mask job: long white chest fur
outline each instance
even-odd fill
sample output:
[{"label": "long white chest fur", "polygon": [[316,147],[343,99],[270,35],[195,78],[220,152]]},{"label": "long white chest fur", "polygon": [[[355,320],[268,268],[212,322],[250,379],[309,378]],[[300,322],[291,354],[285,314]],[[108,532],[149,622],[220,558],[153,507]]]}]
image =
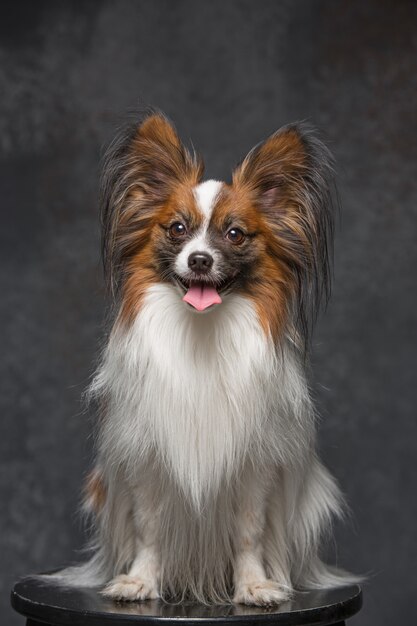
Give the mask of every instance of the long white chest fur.
[{"label": "long white chest fur", "polygon": [[217,309],[201,315],[187,309],[173,286],[160,284],[150,288],[140,312],[132,326],[126,331],[118,330],[113,332],[100,370],[93,383],[93,391],[107,396],[109,418],[102,426],[100,449],[118,465],[123,462],[131,475],[139,471],[142,463],[155,456],[191,502],[198,507],[206,494],[214,494],[239,471],[249,454],[260,462],[281,461],[292,456],[294,444],[299,448],[308,437],[305,420],[297,418],[297,410],[301,415],[308,400],[308,394],[294,357],[286,358],[285,367],[260,325],[253,304],[242,296],[230,295]]},{"label": "long white chest fur", "polygon": [[[114,327],[91,391],[105,401],[105,410],[100,423],[97,462],[106,484],[106,500],[99,515],[93,559],[80,568],[70,568],[63,575],[67,583],[92,585],[103,584],[123,573],[151,576],[162,594],[189,593],[202,601],[222,601],[230,595],[233,569],[236,589],[243,574],[266,576],[289,588],[293,584],[322,587],[347,581],[324,566],[317,555],[319,540],[332,515],[340,510],[337,486],[314,454],[314,415],[301,365],[289,341],[276,347],[263,331],[251,300],[233,294],[214,310],[200,316],[185,307],[174,287],[158,284],[149,289],[137,318],[129,328]],[[261,569],[253,574],[253,558]],[[252,544],[252,552],[244,552]]]}]

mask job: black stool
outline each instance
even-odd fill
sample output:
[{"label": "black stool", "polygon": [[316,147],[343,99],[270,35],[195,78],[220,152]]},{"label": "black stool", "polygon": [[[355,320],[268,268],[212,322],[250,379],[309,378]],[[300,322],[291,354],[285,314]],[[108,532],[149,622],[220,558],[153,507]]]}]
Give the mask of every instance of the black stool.
[{"label": "black stool", "polygon": [[263,608],[238,605],[207,606],[189,603],[172,605],[153,600],[137,603],[118,603],[101,597],[96,589],[76,588],[65,588],[33,578],[26,578],[16,584],[11,595],[12,607],[27,618],[26,626],[41,626],[46,624],[52,626],[227,626],[275,625],[288,626],[314,625],[319,626],[332,625],[343,626],[345,620],[359,611],[362,604],[362,595],[360,587],[356,585],[337,589],[297,593],[292,600],[278,607]]}]

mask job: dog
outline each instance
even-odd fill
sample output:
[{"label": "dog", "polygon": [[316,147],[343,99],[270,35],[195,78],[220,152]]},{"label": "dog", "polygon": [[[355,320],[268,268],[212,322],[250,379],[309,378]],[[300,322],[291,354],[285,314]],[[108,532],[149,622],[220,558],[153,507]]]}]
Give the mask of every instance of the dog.
[{"label": "dog", "polygon": [[123,602],[161,598],[166,601],[192,600],[205,603],[231,602],[261,606],[287,602],[295,589],[324,588],[352,583],[356,578],[323,562],[319,555],[321,540],[329,529],[333,516],[340,516],[344,505],[336,482],[321,463],[316,452],[316,419],[306,377],[311,332],[321,301],[325,300],[330,288],[333,227],[333,158],[314,130],[303,122],[285,126],[251,150],[233,173],[231,183],[203,179],[203,161],[184,146],[171,122],[160,112],[152,110],[114,140],[105,159],[102,189],[104,262],[115,303],[114,323],[89,393],[99,405],[96,465],[87,483],[85,507],[94,514],[95,533],[90,561],[60,573],[66,583],[101,586],[103,595]]}]

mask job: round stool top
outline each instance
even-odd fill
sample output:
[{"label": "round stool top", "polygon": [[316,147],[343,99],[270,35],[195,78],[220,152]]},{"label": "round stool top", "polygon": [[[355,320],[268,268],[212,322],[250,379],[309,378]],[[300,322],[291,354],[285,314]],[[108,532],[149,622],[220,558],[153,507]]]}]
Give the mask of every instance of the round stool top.
[{"label": "round stool top", "polygon": [[229,605],[207,606],[193,603],[167,604],[156,600],[122,603],[103,598],[96,589],[62,587],[45,580],[28,577],[17,583],[12,591],[11,600],[14,609],[32,620],[60,626],[102,626],[106,624],[114,626],[156,626],[160,623],[172,622],[176,625],[222,626],[227,624],[235,626],[248,626],[252,624],[306,625],[320,625],[333,624],[349,618],[360,610],[362,602],[362,595],[360,587],[356,585],[334,589],[296,593],[292,600],[277,607],[253,607],[241,605]]}]

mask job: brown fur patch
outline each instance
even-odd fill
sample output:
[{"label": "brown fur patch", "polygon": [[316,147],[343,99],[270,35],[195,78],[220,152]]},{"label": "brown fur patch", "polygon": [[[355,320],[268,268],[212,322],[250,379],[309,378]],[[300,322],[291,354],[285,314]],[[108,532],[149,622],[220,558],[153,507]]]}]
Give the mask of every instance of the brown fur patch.
[{"label": "brown fur patch", "polygon": [[243,293],[253,300],[264,332],[276,339],[282,331],[287,321],[286,301],[290,294],[292,287],[290,273],[283,262],[275,255],[271,253],[274,237],[265,215],[259,209],[257,205],[258,196],[256,190],[235,180],[231,186],[225,186],[213,213],[212,220],[213,225],[219,230],[226,230],[225,225],[230,223],[253,236],[250,242],[250,251],[243,250],[243,255],[251,254],[254,258],[251,268],[250,279],[243,285]]},{"label": "brown fur patch", "polygon": [[141,125],[138,130],[137,136],[135,137],[133,149],[140,149],[142,146],[135,146],[135,142],[140,142],[144,139],[157,143],[164,147],[166,149],[170,144],[178,149],[181,145],[179,138],[174,128],[164,116],[159,114],[153,114],[146,118]]},{"label": "brown fur patch", "polygon": [[332,232],[332,218],[329,197],[329,180],[331,176],[331,157],[324,145],[314,137],[309,129],[301,125],[283,128],[251,151],[234,173],[232,186],[236,199],[236,205],[255,223],[257,214],[259,220],[257,228],[262,242],[258,270],[249,289],[249,295],[255,302],[263,329],[270,331],[274,338],[278,337],[297,308],[304,336],[308,334],[307,319],[319,302],[322,288],[326,290],[328,282],[328,238]]},{"label": "brown fur patch", "polygon": [[187,222],[193,229],[197,229],[202,220],[202,216],[197,207],[193,191],[195,181],[185,181],[172,185],[172,191],[166,202],[156,211],[146,230],[142,235],[145,242],[142,246],[138,232],[137,247],[138,251],[133,255],[126,268],[126,278],[123,290],[123,301],[121,310],[120,321],[124,323],[131,323],[138,313],[144,296],[148,288],[153,284],[161,282],[160,269],[157,264],[157,256],[156,251],[158,246],[165,246],[167,237],[165,228],[174,221],[182,221],[184,214],[187,218]]},{"label": "brown fur patch", "polygon": [[187,203],[190,211],[196,208],[191,205],[192,188],[200,181],[203,171],[202,162],[193,155],[182,145],[174,128],[162,114],[155,114],[146,118],[108,157],[104,175],[103,211],[105,255],[112,282],[121,295],[122,305],[119,321],[126,323],[133,319],[140,305],[144,294],[150,285],[160,280],[155,263],[153,237],[158,225],[179,205],[177,196],[181,195],[182,204]]},{"label": "brown fur patch", "polygon": [[106,490],[99,470],[95,468],[89,474],[85,482],[84,491],[84,499],[86,508],[96,514],[100,512],[104,505],[106,498]]}]

